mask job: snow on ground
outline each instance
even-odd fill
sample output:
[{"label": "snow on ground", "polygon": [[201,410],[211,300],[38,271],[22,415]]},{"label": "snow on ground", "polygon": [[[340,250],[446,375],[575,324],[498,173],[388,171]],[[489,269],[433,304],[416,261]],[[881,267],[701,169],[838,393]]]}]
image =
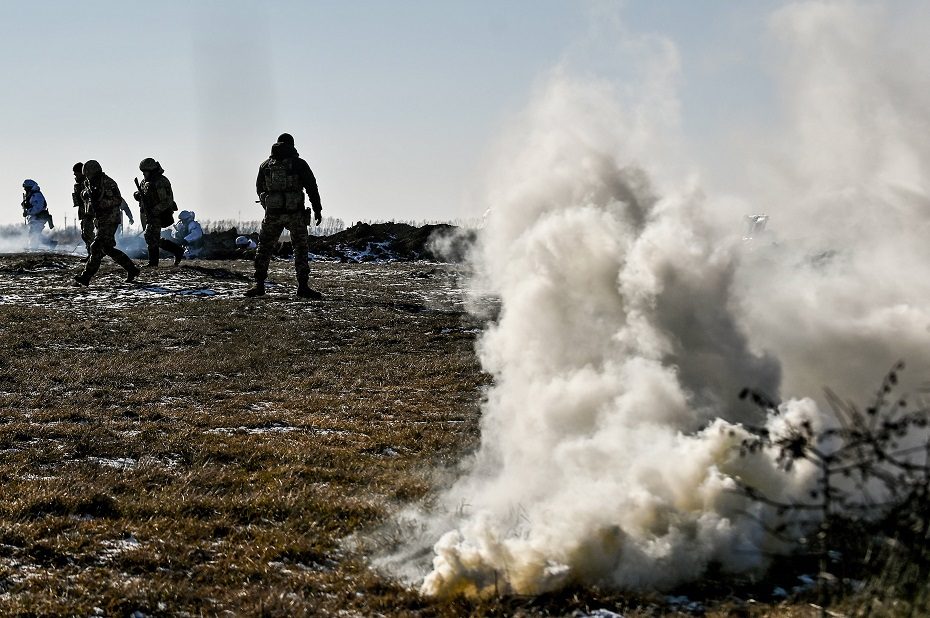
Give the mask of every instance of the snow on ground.
[{"label": "snow on ground", "polygon": [[[252,262],[245,260],[213,261],[188,261],[175,268],[165,259],[159,269],[144,269],[135,282],[127,284],[124,271],[106,258],[100,271],[87,288],[77,286],[72,278],[84,267],[81,258],[57,254],[32,254],[0,254],[0,305],[21,305],[73,311],[77,315],[95,310],[123,308],[140,304],[158,304],[187,301],[211,301],[235,298],[251,303],[272,299],[293,302],[310,308],[314,305],[295,298],[296,284],[292,261],[277,259],[272,262],[267,283],[268,293],[264,299],[246,300],[241,296],[252,284]],[[314,261],[311,265],[311,286],[320,289],[331,298],[352,300],[364,294],[364,281],[371,277],[397,279],[390,285],[398,290],[394,300],[398,309],[410,312],[461,308],[463,302],[455,267],[422,262],[370,262],[351,264]]]}]

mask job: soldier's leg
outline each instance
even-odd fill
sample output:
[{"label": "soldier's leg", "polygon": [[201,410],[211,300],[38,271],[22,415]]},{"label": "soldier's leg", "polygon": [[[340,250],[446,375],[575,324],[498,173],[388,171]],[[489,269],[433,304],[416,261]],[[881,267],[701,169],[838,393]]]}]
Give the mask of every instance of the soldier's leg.
[{"label": "soldier's leg", "polygon": [[35,248],[41,244],[41,232],[44,227],[44,221],[38,220],[32,218],[27,224],[28,242],[30,248]]},{"label": "soldier's leg", "polygon": [[256,251],[255,264],[255,285],[244,293],[247,297],[262,296],[265,292],[264,286],[271,257],[284,226],[284,222],[280,216],[266,214],[259,235],[259,244]]},{"label": "soldier's leg", "polygon": [[310,288],[308,283],[309,277],[308,250],[308,235],[305,216],[301,213],[292,217],[289,222],[289,226],[294,254],[294,263],[298,284],[297,293],[298,297],[318,300],[323,297],[319,292]]},{"label": "soldier's leg", "polygon": [[288,222],[288,228],[291,237],[295,270],[298,281],[307,281],[309,275],[308,254],[308,233],[303,213],[290,216]]},{"label": "soldier's leg", "polygon": [[175,259],[175,265],[178,265],[182,259],[184,254],[184,250],[182,246],[168,239],[162,237],[159,240],[159,247],[173,254]]},{"label": "soldier's leg", "polygon": [[81,221],[81,237],[85,244],[86,249],[89,257],[91,244],[95,237],[95,231],[92,217],[86,216]]},{"label": "soldier's leg", "polygon": [[159,242],[161,230],[157,223],[147,222],[143,237],[147,245],[148,259],[148,266],[153,267],[158,266],[159,258]]},{"label": "soldier's leg", "polygon": [[95,236],[90,246],[89,256],[82,273],[75,278],[80,283],[87,285],[92,277],[96,274],[99,269],[104,253],[105,236],[100,234],[99,230],[95,230]]},{"label": "soldier's leg", "polygon": [[281,234],[285,226],[285,222],[281,216],[277,215],[265,215],[259,235],[259,244],[256,251],[255,268],[255,280],[263,282],[267,277],[268,268],[272,254],[275,250]]},{"label": "soldier's leg", "polygon": [[98,226],[97,237],[94,242],[101,241],[99,245],[102,253],[110,257],[127,271],[127,281],[132,281],[138,273],[139,269],[125,253],[116,248],[115,235],[119,222],[115,221],[102,226]]}]

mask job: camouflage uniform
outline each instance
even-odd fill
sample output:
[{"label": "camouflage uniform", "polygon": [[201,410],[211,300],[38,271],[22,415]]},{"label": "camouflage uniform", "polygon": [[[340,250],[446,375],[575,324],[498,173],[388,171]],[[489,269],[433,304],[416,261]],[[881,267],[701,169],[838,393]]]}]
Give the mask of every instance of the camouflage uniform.
[{"label": "camouflage uniform", "polygon": [[140,183],[141,208],[145,216],[145,225],[144,238],[148,249],[149,265],[158,265],[159,248],[164,249],[175,256],[177,262],[183,254],[183,248],[170,240],[161,237],[161,229],[173,225],[173,213],[176,208],[170,181],[159,171]]},{"label": "camouflage uniform", "polygon": [[261,286],[267,277],[269,263],[276,244],[284,228],[290,231],[297,280],[301,288],[305,288],[309,278],[307,216],[305,211],[303,190],[307,192],[314,212],[318,217],[321,211],[321,202],[316,180],[306,161],[300,158],[292,145],[279,142],[272,147],[271,157],[260,165],[255,188],[266,211],[261,228],[255,262],[255,282]]},{"label": "camouflage uniform", "polygon": [[128,272],[130,281],[140,271],[127,255],[116,248],[115,234],[121,218],[120,204],[122,200],[117,184],[108,176],[100,172],[93,178],[85,178],[83,194],[85,204],[85,216],[92,216],[96,235],[90,247],[90,256],[82,274],[77,277],[78,282],[86,286],[98,270],[104,255],[108,255]]},{"label": "camouflage uniform", "polygon": [[94,239],[94,225],[93,218],[87,215],[85,205],[82,196],[85,178],[82,176],[76,176],[73,188],[72,198],[74,207],[78,209],[77,212],[78,219],[80,223],[81,237],[85,245],[86,250],[89,257],[91,244]]}]

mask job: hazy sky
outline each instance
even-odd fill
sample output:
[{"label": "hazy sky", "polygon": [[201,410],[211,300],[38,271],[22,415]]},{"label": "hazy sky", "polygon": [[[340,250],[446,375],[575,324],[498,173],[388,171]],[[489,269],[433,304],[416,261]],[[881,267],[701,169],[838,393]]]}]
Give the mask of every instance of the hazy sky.
[{"label": "hazy sky", "polygon": [[667,36],[682,54],[682,103],[684,132],[712,141],[732,114],[760,114],[770,96],[759,59],[765,14],[777,2],[758,2],[747,8],[725,0],[694,2],[690,0],[606,2],[567,0],[452,1],[368,0],[149,2],[90,0],[79,2],[0,0],[0,72],[4,85],[0,99],[0,193],[7,205],[0,213],[0,224],[20,221],[21,180],[31,177],[42,186],[56,220],[71,219],[71,165],[95,157],[129,198],[141,158],[158,158],[174,186],[179,208],[194,210],[200,219],[261,219],[254,193],[255,172],[278,134],[288,130],[318,178],[325,214],[345,219],[444,220],[477,216],[483,209],[483,183],[489,151],[499,133],[528,101],[533,87],[569,50],[582,45],[605,6],[615,10],[630,30]]}]

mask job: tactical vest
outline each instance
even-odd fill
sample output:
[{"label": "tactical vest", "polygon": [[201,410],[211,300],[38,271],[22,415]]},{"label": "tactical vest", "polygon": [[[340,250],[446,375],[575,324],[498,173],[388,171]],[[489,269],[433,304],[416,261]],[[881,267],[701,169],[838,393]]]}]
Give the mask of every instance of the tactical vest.
[{"label": "tactical vest", "polygon": [[264,169],[265,189],[266,193],[264,204],[266,211],[295,212],[302,210],[304,206],[304,199],[300,177],[293,169],[293,159],[270,159]]},{"label": "tactical vest", "polygon": [[116,183],[102,172],[93,184],[90,179],[85,179],[84,185],[86,194],[85,201],[87,209],[86,214],[97,219],[110,219],[114,220],[119,218],[121,198]]}]

